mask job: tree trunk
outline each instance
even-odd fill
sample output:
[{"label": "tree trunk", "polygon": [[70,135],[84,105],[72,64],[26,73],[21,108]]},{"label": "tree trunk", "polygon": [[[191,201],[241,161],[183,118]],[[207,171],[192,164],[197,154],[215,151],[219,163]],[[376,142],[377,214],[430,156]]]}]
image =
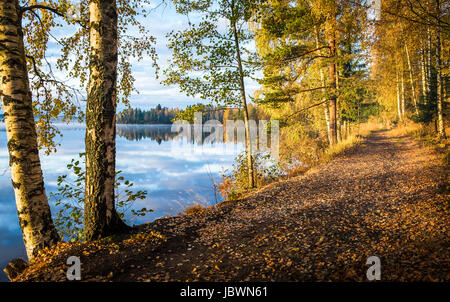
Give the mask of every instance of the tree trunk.
[{"label": "tree trunk", "polygon": [[233,31],[235,43],[236,51],[236,58],[238,63],[239,75],[239,80],[241,95],[242,102],[245,127],[246,137],[247,160],[248,168],[248,184],[249,188],[255,188],[255,181],[252,154],[251,139],[250,135],[249,122],[248,108],[246,100],[245,88],[244,81],[244,75],[241,58],[239,41],[238,34],[235,22],[232,22]]},{"label": "tree trunk", "polygon": [[428,93],[427,73],[428,73],[425,60],[425,54],[426,48],[425,45],[422,49],[421,54],[421,69],[422,85],[422,89],[423,101],[426,105],[428,102],[428,97],[429,91]]},{"label": "tree trunk", "polygon": [[50,209],[45,190],[38,149],[36,129],[33,112],[32,102],[26,63],[19,4],[17,0],[0,0],[0,78],[0,91],[6,127],[12,184],[14,188],[19,223],[22,230],[25,247],[29,259],[33,258],[39,250],[52,245],[58,241],[59,237],[52,221]]},{"label": "tree trunk", "polygon": [[405,43],[405,49],[407,57],[407,61],[408,65],[410,79],[412,94],[413,102],[415,109],[416,114],[420,113],[418,112],[417,101],[415,91],[415,87],[413,78],[411,62],[409,52],[408,46],[406,42]]},{"label": "tree trunk", "polygon": [[428,90],[429,96],[428,100],[430,103],[434,103],[435,99],[435,92],[436,88],[434,82],[435,82],[435,78],[434,73],[435,75],[435,69],[433,68],[432,59],[432,39],[431,30],[429,26],[427,28],[427,32],[428,42],[427,40],[428,46],[428,55],[427,59],[428,75]]},{"label": "tree trunk", "polygon": [[[325,101],[323,105],[324,109],[324,113],[327,130],[328,141],[331,145],[331,133],[330,129],[329,108],[329,104]],[[319,67],[319,68],[321,83],[322,87],[326,87],[326,83],[322,66]],[[316,48],[318,49],[320,46],[320,35],[318,26],[315,27],[316,35]],[[324,95],[322,102],[326,99]],[[322,53],[320,50],[320,55],[322,55]]]},{"label": "tree trunk", "polygon": [[227,106],[227,108],[225,108],[223,116],[223,138],[225,143],[228,143],[227,131],[226,130],[227,125],[227,121],[229,118],[230,110]]},{"label": "tree trunk", "polygon": [[348,135],[347,137],[347,120],[344,120],[343,123],[343,129],[344,129],[342,137],[344,138],[342,139],[347,139]]},{"label": "tree trunk", "polygon": [[324,103],[323,105],[324,109],[325,120],[327,128],[327,133],[328,141],[331,145],[331,135],[330,120],[329,105],[328,103]]},{"label": "tree trunk", "polygon": [[115,115],[116,111],[117,91],[116,85],[117,77],[118,44],[117,27],[117,9],[115,0],[91,0],[89,4],[90,56],[90,73],[86,111],[86,177],[85,200],[85,211],[84,224],[86,240],[94,240],[120,231],[126,228],[115,209],[115,195],[114,191],[115,177],[115,146],[116,126]]},{"label": "tree trunk", "polygon": [[[331,95],[329,103],[330,103],[330,127],[331,145],[337,144],[337,112],[336,89],[336,65],[334,61],[331,61],[329,68]],[[335,34],[333,30],[329,35],[329,39],[330,57],[335,60],[336,51],[335,46]]]},{"label": "tree trunk", "polygon": [[396,60],[396,64],[395,68],[396,72],[396,80],[397,104],[397,111],[399,120],[402,120],[401,102],[400,91],[400,86],[399,77],[398,66],[397,57]]},{"label": "tree trunk", "polygon": [[[340,142],[342,141],[342,118],[341,116],[340,101],[338,96],[336,99],[336,114],[337,134],[337,141]],[[340,88],[339,85],[339,74],[337,68],[336,71],[336,92],[338,92]]]},{"label": "tree trunk", "polygon": [[438,21],[435,32],[436,54],[436,62],[437,84],[437,125],[439,137],[442,139],[446,138],[444,122],[443,113],[443,96],[442,73],[441,50],[440,27],[440,14],[441,16],[440,7],[440,1],[436,0],[436,13]]},{"label": "tree trunk", "polygon": [[337,141],[340,142],[342,141],[342,136],[343,138],[342,131],[342,122],[341,117],[339,111],[339,103],[337,100]]},{"label": "tree trunk", "polygon": [[400,72],[401,84],[401,114],[403,118],[405,115],[405,92],[404,77],[404,73],[403,60],[401,60],[400,63],[401,68]]},{"label": "tree trunk", "polygon": [[350,123],[348,120],[346,123],[346,138],[350,137]]}]

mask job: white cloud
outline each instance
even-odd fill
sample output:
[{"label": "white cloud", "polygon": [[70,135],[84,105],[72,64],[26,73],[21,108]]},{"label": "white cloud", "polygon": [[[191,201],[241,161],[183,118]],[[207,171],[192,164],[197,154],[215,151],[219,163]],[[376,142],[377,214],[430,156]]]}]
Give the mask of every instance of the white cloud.
[{"label": "white cloud", "polygon": [[[151,108],[159,104],[169,107],[182,107],[200,102],[205,102],[200,99],[188,97],[175,86],[168,87],[161,84],[161,79],[156,78],[152,59],[149,57],[145,57],[141,60],[134,58],[129,58],[136,81],[135,85],[140,94],[133,94],[130,98],[131,107]],[[174,31],[182,29],[186,27],[188,23],[188,19],[183,15],[177,14],[172,3],[163,4],[157,7],[157,3],[144,4],[146,9],[152,9],[147,18],[141,20],[146,27],[149,33],[156,38],[156,42],[155,46],[158,56],[158,63],[162,70],[168,67],[171,57],[170,51],[167,47],[168,40],[166,36],[170,31]],[[49,48],[47,54],[49,63],[55,64],[62,46],[53,40],[49,44]],[[75,31],[76,27],[71,25],[55,29],[52,35],[58,39],[60,39],[71,34]],[[246,83],[250,96],[260,85],[251,80]],[[57,71],[54,67],[53,72],[59,80],[64,80],[68,75],[64,72]],[[71,79],[68,83],[72,86],[79,87],[79,81],[75,79]],[[227,25],[225,20],[219,20],[220,27],[224,29]],[[139,35],[135,29],[131,29],[129,34]],[[193,15],[190,20],[198,20],[199,16]],[[249,49],[254,49],[254,44],[249,44]],[[124,105],[119,105],[118,110],[124,109]]]}]

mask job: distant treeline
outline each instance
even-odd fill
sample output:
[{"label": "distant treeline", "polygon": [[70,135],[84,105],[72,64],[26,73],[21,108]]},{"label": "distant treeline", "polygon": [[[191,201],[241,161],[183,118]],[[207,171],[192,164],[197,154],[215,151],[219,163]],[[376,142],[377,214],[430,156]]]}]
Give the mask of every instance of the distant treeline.
[{"label": "distant treeline", "polygon": [[[162,107],[159,103],[156,107],[149,110],[144,110],[136,108],[126,109],[117,114],[117,124],[171,124],[176,117],[183,109],[173,108]],[[203,120],[205,121],[214,119],[220,121],[222,124],[226,109],[222,108],[216,108],[208,105],[203,113]],[[243,119],[243,114],[241,109],[229,109],[227,115],[227,120],[232,120]],[[249,115],[250,119],[259,120],[259,115],[255,106],[249,104]],[[188,106],[189,109],[192,106]]]},{"label": "distant treeline", "polygon": [[180,110],[177,108],[172,108],[162,107],[159,103],[156,107],[149,110],[145,110],[133,108],[131,109],[126,109],[121,112],[117,114],[117,123],[122,124],[171,124],[176,115]]}]

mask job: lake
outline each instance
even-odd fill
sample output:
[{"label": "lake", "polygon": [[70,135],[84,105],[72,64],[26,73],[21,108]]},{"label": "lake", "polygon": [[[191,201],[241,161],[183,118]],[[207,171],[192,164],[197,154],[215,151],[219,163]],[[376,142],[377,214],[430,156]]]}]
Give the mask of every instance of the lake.
[{"label": "lake", "polygon": [[[235,157],[243,150],[243,144],[239,142],[222,142],[204,143],[180,137],[171,131],[171,125],[117,125],[117,142],[116,169],[123,171],[120,175],[134,183],[133,190],[146,190],[148,194],[146,200],[139,200],[134,203],[133,208],[138,209],[145,207],[155,211],[145,216],[135,219],[128,214],[127,220],[139,224],[152,221],[160,217],[177,215],[186,207],[194,204],[211,205],[221,201],[220,196],[215,195],[214,184],[221,181],[220,171],[231,168]],[[1,269],[13,258],[20,257],[27,258],[18,221],[13,189],[11,183],[10,176],[6,134],[4,124],[0,124],[0,265]],[[47,156],[41,151],[41,164],[43,170],[47,195],[51,192],[56,192],[58,175],[69,174],[66,165],[74,158],[78,158],[78,154],[84,152],[84,141],[85,129],[83,125],[62,125],[58,125],[64,137],[56,139],[59,146],[57,152]],[[0,274],[0,281],[7,281],[3,271]],[[54,200],[50,199],[50,206],[55,214]]]}]

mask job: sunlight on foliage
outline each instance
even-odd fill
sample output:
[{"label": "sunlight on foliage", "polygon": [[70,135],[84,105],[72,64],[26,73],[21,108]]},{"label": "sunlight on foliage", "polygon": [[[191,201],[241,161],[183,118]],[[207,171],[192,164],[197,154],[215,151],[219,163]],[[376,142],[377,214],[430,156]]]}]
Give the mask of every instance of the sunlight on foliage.
[{"label": "sunlight on foliage", "polygon": [[[61,237],[71,241],[82,241],[84,238],[83,224],[84,194],[85,175],[84,166],[84,153],[79,153],[79,159],[72,159],[67,168],[72,175],[62,175],[57,178],[57,184],[58,188],[56,193],[50,193],[50,198],[54,199],[58,210],[54,216],[54,223]],[[116,209],[124,222],[132,223],[138,218],[154,211],[150,209],[142,208],[137,210],[132,208],[134,202],[138,200],[144,200],[147,196],[147,192],[142,190],[132,191],[133,183],[126,179],[120,175],[122,171],[117,171],[115,187],[116,195]],[[126,216],[130,216],[129,221],[127,221]]]}]

